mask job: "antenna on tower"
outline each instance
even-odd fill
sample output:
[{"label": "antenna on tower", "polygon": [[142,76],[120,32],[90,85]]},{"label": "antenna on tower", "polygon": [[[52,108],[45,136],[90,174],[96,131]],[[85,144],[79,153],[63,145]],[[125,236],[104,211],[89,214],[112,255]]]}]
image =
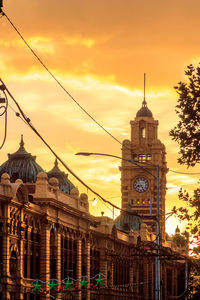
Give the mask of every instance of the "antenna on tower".
[{"label": "antenna on tower", "polygon": [[144,107],[148,106],[147,105],[146,98],[146,73],[144,73],[144,99],[142,105]]}]

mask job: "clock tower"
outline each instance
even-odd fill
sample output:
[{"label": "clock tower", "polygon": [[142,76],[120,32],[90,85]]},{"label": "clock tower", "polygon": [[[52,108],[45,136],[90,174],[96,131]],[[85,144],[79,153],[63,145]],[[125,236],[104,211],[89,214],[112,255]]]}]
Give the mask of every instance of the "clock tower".
[{"label": "clock tower", "polygon": [[[166,160],[166,152],[164,144],[158,139],[158,121],[153,118],[152,112],[148,109],[146,100],[144,96],[144,100],[140,109],[137,113],[134,120],[130,121],[131,127],[131,140],[123,140],[122,153],[122,158],[135,161],[136,165],[123,160],[120,168],[121,172],[122,209],[130,209],[140,215],[144,215],[143,220],[147,225],[151,227],[154,233],[156,228],[155,220],[150,218],[145,218],[145,216],[156,216],[157,212],[157,187],[159,189],[160,199],[159,198],[160,208],[160,218],[161,238],[164,238],[165,228],[165,205],[166,183],[166,175],[167,171]],[[160,183],[158,187],[157,186],[156,175],[157,177],[156,168],[157,164],[159,167],[159,175]],[[140,164],[143,168],[136,166]]]}]

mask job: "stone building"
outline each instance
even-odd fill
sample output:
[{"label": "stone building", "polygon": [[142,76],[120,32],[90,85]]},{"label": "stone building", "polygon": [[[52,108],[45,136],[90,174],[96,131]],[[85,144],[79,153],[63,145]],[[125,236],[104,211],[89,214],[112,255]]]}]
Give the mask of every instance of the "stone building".
[{"label": "stone building", "polygon": [[[124,211],[114,220],[105,216],[97,217],[90,214],[87,194],[80,194],[66,174],[59,169],[57,160],[52,170],[47,173],[36,163],[36,158],[25,150],[22,138],[17,152],[8,155],[8,159],[0,168],[0,299],[7,300],[84,299],[138,299],[150,300],[154,299],[155,287],[155,257],[157,252],[154,219],[147,218],[150,214],[150,202],[152,202],[152,218],[156,215],[155,207],[157,199],[155,195],[156,186],[154,178],[140,168],[123,160],[121,168],[122,176],[122,207]],[[165,226],[165,189],[167,168],[165,158],[165,147],[157,138],[157,130],[158,122],[154,120],[152,114],[144,101],[142,107],[138,112],[135,121],[131,121],[131,141],[124,141],[122,152],[123,158],[132,159],[137,162],[148,162],[160,165],[160,205],[162,241],[159,249],[161,264],[161,299],[166,300],[181,294],[184,290],[184,249],[171,242],[165,240],[164,234]],[[147,165],[147,169],[155,175],[155,170],[152,165]],[[140,215],[144,216],[143,220]]]}]

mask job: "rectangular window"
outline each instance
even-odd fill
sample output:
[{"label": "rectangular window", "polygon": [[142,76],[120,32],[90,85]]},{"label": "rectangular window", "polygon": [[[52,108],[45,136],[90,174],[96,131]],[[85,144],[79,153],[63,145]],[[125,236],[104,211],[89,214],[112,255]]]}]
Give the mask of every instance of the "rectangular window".
[{"label": "rectangular window", "polygon": [[140,162],[146,162],[151,161],[152,157],[151,154],[139,154],[137,155],[133,154],[133,160]]},{"label": "rectangular window", "polygon": [[147,154],[147,161],[151,161],[152,156],[150,155],[152,154]]}]

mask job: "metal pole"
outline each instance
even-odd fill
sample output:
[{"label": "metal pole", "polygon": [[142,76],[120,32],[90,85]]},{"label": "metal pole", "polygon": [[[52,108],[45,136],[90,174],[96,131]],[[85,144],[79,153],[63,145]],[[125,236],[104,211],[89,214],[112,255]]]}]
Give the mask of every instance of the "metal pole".
[{"label": "metal pole", "polygon": [[157,177],[157,214],[156,231],[156,235],[157,255],[155,261],[155,300],[160,300],[160,260],[159,256],[160,248],[160,200],[160,192],[159,173],[159,165],[157,165],[156,168],[157,174],[156,179]]},{"label": "metal pole", "polygon": [[[186,258],[185,265],[185,291],[187,291],[188,287],[188,258]],[[186,292],[185,299],[185,300],[189,299],[187,298],[187,294]]]},{"label": "metal pole", "polygon": [[150,217],[152,214],[152,197],[150,197]]},{"label": "metal pole", "polygon": [[[185,269],[185,291],[187,291],[188,287],[188,252],[189,248],[188,250],[189,243],[189,239],[187,235],[187,245],[186,254]],[[185,300],[186,300],[188,299],[187,294],[186,292],[185,296]]]}]

